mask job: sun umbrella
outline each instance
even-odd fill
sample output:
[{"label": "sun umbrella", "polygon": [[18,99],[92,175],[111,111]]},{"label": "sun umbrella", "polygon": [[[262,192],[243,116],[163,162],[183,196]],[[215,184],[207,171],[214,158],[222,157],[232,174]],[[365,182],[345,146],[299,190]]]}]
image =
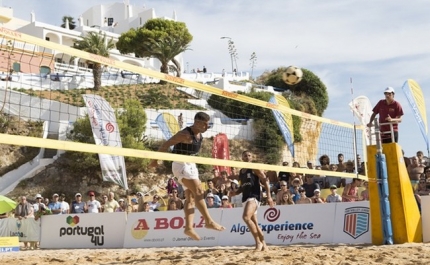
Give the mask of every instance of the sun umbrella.
[{"label": "sun umbrella", "polygon": [[0,213],[6,213],[16,208],[17,203],[14,201],[4,196],[0,195]]}]

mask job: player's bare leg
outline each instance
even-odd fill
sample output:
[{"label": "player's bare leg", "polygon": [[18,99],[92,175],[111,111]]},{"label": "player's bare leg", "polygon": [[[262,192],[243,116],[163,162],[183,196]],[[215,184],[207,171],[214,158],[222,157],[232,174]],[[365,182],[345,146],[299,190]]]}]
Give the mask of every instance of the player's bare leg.
[{"label": "player's bare leg", "polygon": [[[194,179],[182,179],[182,182],[185,187],[187,187],[187,191],[191,192],[192,195],[194,199],[195,207],[199,210],[203,217],[205,222],[205,228],[210,229],[212,229],[218,231],[222,231],[226,228],[218,224],[213,220],[208,211],[204,198],[204,194],[202,189],[200,180]],[[193,224],[191,219],[191,229]],[[193,213],[193,218],[194,216],[194,211]]]},{"label": "player's bare leg", "polygon": [[251,220],[255,225],[257,229],[257,235],[259,239],[260,245],[259,243],[256,247],[256,250],[263,251],[269,250],[265,242],[263,233],[261,229],[258,225],[257,215],[254,213],[251,218]]},{"label": "player's bare leg", "polygon": [[258,226],[258,223],[253,221],[253,219],[257,220],[255,216],[254,218],[255,212],[257,209],[257,205],[255,202],[249,201],[245,204],[243,215],[242,217],[244,221],[247,225],[255,241],[255,250],[261,251],[262,250],[264,245],[263,242],[261,242],[259,234],[259,229],[261,233],[262,233]]},{"label": "player's bare leg", "polygon": [[185,228],[184,233],[188,236],[195,240],[200,240],[200,237],[196,232],[193,227],[195,209],[194,206],[194,198],[190,190],[186,189],[188,190],[185,190],[185,201],[184,205],[185,221]]}]

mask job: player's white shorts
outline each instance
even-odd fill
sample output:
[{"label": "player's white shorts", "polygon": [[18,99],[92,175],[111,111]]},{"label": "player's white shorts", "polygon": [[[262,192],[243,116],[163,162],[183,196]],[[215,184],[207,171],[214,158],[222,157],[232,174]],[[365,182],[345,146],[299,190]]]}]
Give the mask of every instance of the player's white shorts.
[{"label": "player's white shorts", "polygon": [[245,207],[247,203],[254,203],[256,204],[256,208],[254,214],[255,216],[257,213],[257,211],[261,203],[255,198],[248,198],[245,202],[244,201],[242,206]]},{"label": "player's white shorts", "polygon": [[199,179],[199,175],[198,170],[195,163],[183,162],[173,162],[172,165],[172,171],[174,175],[178,180],[180,184],[182,184],[185,191],[187,189],[185,185],[183,185],[182,181],[183,178],[188,179]]}]

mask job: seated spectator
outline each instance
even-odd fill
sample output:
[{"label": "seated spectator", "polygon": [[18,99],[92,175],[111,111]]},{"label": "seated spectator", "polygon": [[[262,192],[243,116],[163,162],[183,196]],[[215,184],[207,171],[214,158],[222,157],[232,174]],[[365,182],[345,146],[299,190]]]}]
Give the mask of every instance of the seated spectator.
[{"label": "seated spectator", "polygon": [[276,171],[267,171],[266,174],[265,174],[269,181],[269,186],[271,190],[271,192],[274,192],[276,194],[278,192],[279,186],[278,179]]},{"label": "seated spectator", "polygon": [[170,204],[173,200],[176,204],[176,209],[180,210],[183,209],[184,205],[182,201],[178,196],[178,192],[177,189],[173,189],[172,192],[172,196],[169,200],[168,204],[170,205]]},{"label": "seated spectator", "polygon": [[307,163],[307,168],[310,169],[314,169],[314,167],[312,161],[308,160]]},{"label": "seated spectator", "polygon": [[219,196],[227,195],[228,190],[229,190],[231,185],[231,181],[228,177],[228,175],[227,171],[221,171],[220,175],[221,177],[218,181],[216,185],[216,187],[219,191]]},{"label": "seated spectator", "polygon": [[175,210],[180,210],[178,209],[177,209],[177,205],[175,201],[169,201],[168,205],[168,209],[166,209],[170,211]]},{"label": "seated spectator", "polygon": [[291,186],[289,189],[291,195],[292,195],[294,203],[298,203],[296,202],[300,199],[301,195],[299,191],[299,189],[303,189],[300,185],[300,180],[297,178],[292,181]]},{"label": "seated spectator", "polygon": [[21,195],[19,204],[16,206],[15,211],[15,217],[19,219],[19,220],[23,219],[32,218],[34,217],[34,211],[32,205],[28,202],[27,201],[26,196],[22,196]]},{"label": "seated spectator", "polygon": [[229,201],[229,197],[225,195],[222,198],[222,203],[220,208],[233,208]]},{"label": "seated spectator", "polygon": [[427,182],[426,182],[425,178],[421,178],[419,181],[418,187],[416,191],[416,195],[417,194],[421,196],[425,195],[429,195],[430,194],[430,190],[427,186]]},{"label": "seated spectator", "polygon": [[10,215],[6,212],[4,213],[0,213],[0,219],[8,218],[9,216]]},{"label": "seated spectator", "polygon": [[369,201],[369,196],[368,183],[369,182],[365,181],[363,182],[363,186],[365,189],[361,191],[360,195],[360,199],[365,201]]},{"label": "seated spectator", "polygon": [[230,173],[229,178],[231,181],[235,180],[239,180],[239,175],[237,171],[236,172],[236,168],[232,167],[231,170],[231,175]]},{"label": "seated spectator", "polygon": [[[287,183],[285,181],[281,181],[280,184],[280,189],[276,195],[276,205],[281,205],[282,197],[283,199],[283,194],[287,192],[290,194],[291,194],[288,189],[287,187]],[[292,195],[291,198],[293,197]]]},{"label": "seated spectator", "polygon": [[214,196],[213,194],[209,193],[206,197],[206,204],[208,209],[211,208],[219,208],[220,206],[219,204],[215,203]]},{"label": "seated spectator", "polygon": [[310,198],[314,196],[314,190],[319,189],[321,189],[320,188],[319,184],[315,183],[314,184],[313,177],[314,176],[306,174],[308,175],[305,175],[305,180],[306,182],[301,186],[305,189],[306,193],[306,195],[309,199]]},{"label": "seated spectator", "polygon": [[78,192],[75,196],[75,201],[72,202],[71,207],[71,213],[84,213],[87,211],[87,207],[86,203],[82,201],[82,195],[79,193]]},{"label": "seated spectator", "polygon": [[70,212],[70,206],[68,202],[66,200],[66,195],[63,193],[61,193],[59,197],[59,201],[61,205],[61,208],[62,214],[69,214]]},{"label": "seated spectator", "polygon": [[43,200],[45,205],[48,206],[50,202],[49,198],[44,198],[44,200]]},{"label": "seated spectator", "polygon": [[108,198],[107,195],[103,195],[102,197],[101,208],[101,212],[105,212],[104,206],[107,202]]},{"label": "seated spectator", "polygon": [[183,187],[183,185],[178,182],[177,183],[178,197],[183,200],[185,199],[185,191]]},{"label": "seated spectator", "polygon": [[42,215],[46,214],[46,212],[47,206],[43,203],[43,199],[41,195],[40,194],[36,194],[36,201],[33,205],[35,220],[38,220]]},{"label": "seated spectator", "polygon": [[280,201],[275,204],[279,205],[292,205],[294,204],[293,197],[289,191],[287,190],[285,191],[279,191],[279,193],[277,193],[281,195],[281,197]]},{"label": "seated spectator", "polygon": [[326,199],[326,202],[329,203],[342,202],[342,197],[338,194],[337,193],[337,186],[335,185],[331,185],[330,188],[331,194],[328,195]]},{"label": "seated spectator", "polygon": [[150,207],[150,206],[148,202],[144,202],[143,207],[143,212],[153,212],[153,211]]},{"label": "seated spectator", "polygon": [[294,202],[296,203],[294,204],[311,204],[312,202],[311,198],[309,198],[306,196],[306,192],[304,188],[302,187],[300,187],[298,191],[299,191],[300,195],[300,198]]},{"label": "seated spectator", "polygon": [[[327,176],[331,173],[327,173],[327,175],[325,179],[325,186],[323,187],[327,188],[330,187],[334,185],[339,188],[341,184],[341,179],[340,177],[332,176]],[[336,172],[340,172],[338,170],[338,166],[334,164],[331,164],[329,167],[330,171]]]},{"label": "seated spectator", "polygon": [[326,155],[322,155],[319,159],[319,160],[321,166],[321,170],[329,170],[330,160],[330,158]]},{"label": "seated spectator", "polygon": [[[230,198],[232,206],[236,208],[237,207],[242,207],[242,193],[240,193],[240,194],[232,196]],[[233,180],[231,184],[231,188],[230,188],[232,192],[236,192],[239,187],[239,184],[237,180]]]},{"label": "seated spectator", "polygon": [[[347,173],[355,173],[354,169],[354,165],[353,161],[349,160],[346,163],[346,168],[344,172]],[[352,183],[353,179],[351,178],[341,178],[341,186],[345,187],[349,184]]]},{"label": "seated spectator", "polygon": [[310,199],[312,199],[312,203],[325,203],[323,198],[320,197],[320,189],[315,189],[314,192],[314,196]]},{"label": "seated spectator", "polygon": [[353,202],[358,200],[358,185],[359,187],[361,183],[361,179],[357,178],[353,178],[353,179],[352,183],[346,185],[343,191],[342,196],[342,201],[345,202]]},{"label": "seated spectator", "polygon": [[159,211],[159,209],[157,208],[159,208],[161,204],[159,202],[159,197],[158,195],[154,195],[153,198],[154,199],[150,202],[148,204],[151,211]]},{"label": "seated spectator", "polygon": [[[299,173],[292,172],[290,173],[289,174],[290,179],[289,180],[291,184],[292,180],[297,179],[295,178],[299,179],[299,182],[300,186],[302,186],[304,182],[303,177],[303,175]],[[293,162],[293,167],[295,167],[300,168],[300,164],[297,162]]]},{"label": "seated spectator", "polygon": [[[288,184],[291,180],[291,173],[289,172],[283,171],[279,171],[278,174],[277,189],[280,189],[279,184],[282,181],[286,181]],[[281,164],[284,166],[288,166],[289,164],[289,163],[285,161]]]},{"label": "seated spectator", "polygon": [[132,198],[131,200],[132,210],[130,211],[134,212],[138,212],[138,200],[136,198]]},{"label": "seated spectator", "polygon": [[126,212],[127,210],[127,205],[124,199],[122,198],[118,200],[119,208],[118,206],[115,210],[115,212]]},{"label": "seated spectator", "polygon": [[346,166],[344,162],[344,155],[341,153],[339,153],[338,156],[338,164],[335,166],[337,167],[336,171],[339,172],[344,172],[346,170]]},{"label": "seated spectator", "polygon": [[101,206],[100,202],[95,199],[95,193],[91,191],[88,194],[90,199],[87,202],[87,213],[100,213],[101,211]]},{"label": "seated spectator", "polygon": [[166,187],[168,195],[169,194],[173,192],[173,189],[177,189],[178,187],[178,186],[176,182],[173,177],[172,177],[168,179],[168,183]]},{"label": "seated spectator", "polygon": [[315,174],[314,176],[313,174],[313,183],[318,184],[319,188],[321,189],[325,188],[326,184],[326,176],[324,175],[319,175]]},{"label": "seated spectator", "polygon": [[56,192],[52,197],[52,201],[48,204],[48,208],[49,208],[52,214],[61,214],[62,212],[61,207],[61,203],[59,201],[59,196]]},{"label": "seated spectator", "polygon": [[207,180],[207,182],[208,190],[205,191],[204,195],[205,199],[207,195],[209,193],[215,194],[219,194],[219,190],[215,188],[214,181],[213,179],[211,179]]},{"label": "seated spectator", "polygon": [[115,212],[118,207],[119,207],[119,203],[114,199],[114,192],[109,192],[107,200],[103,206],[104,208],[104,212]]}]

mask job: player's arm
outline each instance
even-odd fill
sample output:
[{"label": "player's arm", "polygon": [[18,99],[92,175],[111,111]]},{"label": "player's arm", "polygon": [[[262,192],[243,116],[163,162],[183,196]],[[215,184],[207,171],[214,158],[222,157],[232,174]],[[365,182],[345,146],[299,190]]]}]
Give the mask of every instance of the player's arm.
[{"label": "player's arm", "polygon": [[274,205],[273,199],[272,199],[271,195],[270,188],[268,180],[265,175],[263,171],[254,169],[253,172],[258,176],[261,183],[263,184],[266,191],[267,196],[267,200],[270,206],[273,207]]},{"label": "player's arm", "polygon": [[373,112],[370,118],[369,122],[367,126],[370,127],[372,126],[372,123],[375,118],[377,114],[376,112]]},{"label": "player's arm", "polygon": [[[172,146],[185,141],[188,140],[189,134],[187,131],[182,130],[177,133],[159,147],[158,152],[167,152],[170,146]],[[151,160],[149,164],[149,167],[155,167],[157,164],[157,160]]]}]

